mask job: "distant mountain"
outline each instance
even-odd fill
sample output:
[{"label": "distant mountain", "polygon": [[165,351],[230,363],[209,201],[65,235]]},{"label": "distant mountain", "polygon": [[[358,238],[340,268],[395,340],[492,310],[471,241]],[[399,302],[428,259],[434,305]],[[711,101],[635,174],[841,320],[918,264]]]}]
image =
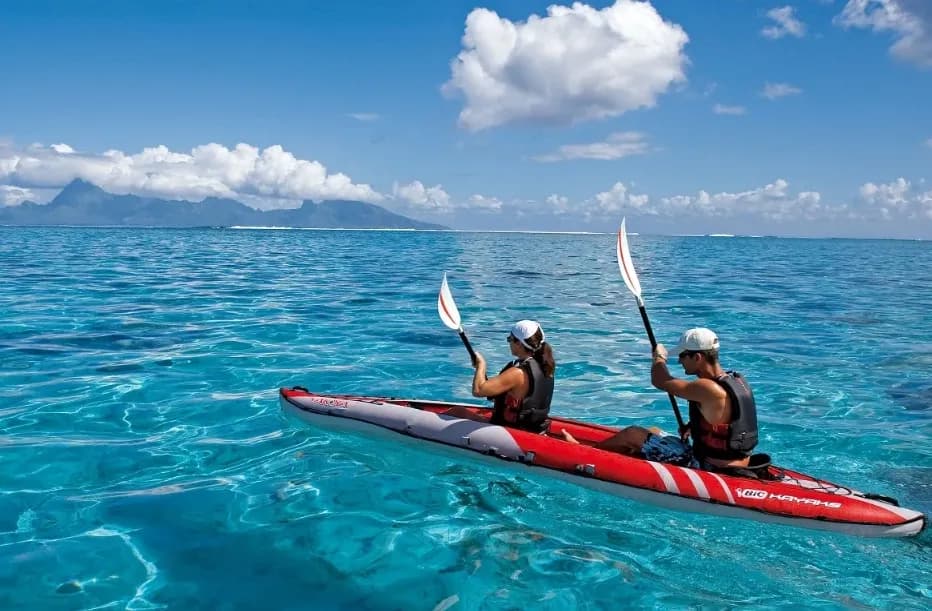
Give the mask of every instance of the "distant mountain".
[{"label": "distant mountain", "polygon": [[200,202],[167,200],[109,193],[90,183],[77,179],[70,183],[50,203],[42,205],[27,201],[17,206],[0,207],[0,225],[68,225],[178,227],[211,226],[277,226],[358,229],[448,229],[443,226],[419,221],[392,212],[379,206],[357,201],[325,201],[318,203],[307,200],[297,209],[259,211],[232,199],[208,198]]}]

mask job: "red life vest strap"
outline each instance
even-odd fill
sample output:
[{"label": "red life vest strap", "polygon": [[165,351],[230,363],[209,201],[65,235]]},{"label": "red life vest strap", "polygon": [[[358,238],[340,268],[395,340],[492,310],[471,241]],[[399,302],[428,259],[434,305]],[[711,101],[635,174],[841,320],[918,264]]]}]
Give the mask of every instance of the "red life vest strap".
[{"label": "red life vest strap", "polygon": [[730,431],[731,427],[729,423],[717,424],[710,424],[704,418],[700,418],[699,423],[699,427],[701,434],[701,443],[707,447],[711,448],[724,450],[728,449],[728,443],[730,436]]}]

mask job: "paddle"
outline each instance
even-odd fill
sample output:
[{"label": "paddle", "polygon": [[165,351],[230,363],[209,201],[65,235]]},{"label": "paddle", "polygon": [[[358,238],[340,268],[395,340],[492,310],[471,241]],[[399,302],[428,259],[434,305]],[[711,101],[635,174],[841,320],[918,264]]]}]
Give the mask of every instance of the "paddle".
[{"label": "paddle", "polygon": [[[641,294],[641,287],[633,263],[628,245],[624,217],[618,233],[616,245],[616,254],[621,275],[626,285],[636,298],[639,309],[652,349],[656,348],[657,344],[646,310]],[[668,393],[680,430],[685,426],[675,398],[672,394]]]},{"label": "paddle", "polygon": [[474,366],[476,361],[476,355],[468,339],[462,326],[459,312],[451,293],[447,281],[446,274],[444,271],[442,283],[438,299],[438,312],[443,324],[452,330],[458,331],[459,336],[466,348]]}]

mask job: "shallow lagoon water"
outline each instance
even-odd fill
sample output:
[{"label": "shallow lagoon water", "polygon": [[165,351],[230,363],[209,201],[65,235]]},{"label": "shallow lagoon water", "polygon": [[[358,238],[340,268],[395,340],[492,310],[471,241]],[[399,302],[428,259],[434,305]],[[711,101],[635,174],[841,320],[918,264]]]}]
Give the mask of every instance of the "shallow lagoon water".
[{"label": "shallow lagoon water", "polygon": [[[439,323],[435,299],[445,270],[471,339],[493,365],[507,360],[506,332],[516,318],[540,318],[557,354],[558,378],[554,412],[607,424],[676,426],[666,396],[649,388],[649,347],[633,300],[618,275],[612,235],[322,231],[0,228],[0,608],[463,609],[710,607],[928,608],[932,602],[930,533],[908,540],[874,540],[669,511],[626,501],[512,467],[311,428],[281,415],[277,387],[297,384],[325,392],[470,400],[468,358],[457,337]],[[905,505],[932,514],[932,242],[633,236],[630,243],[655,331],[669,345],[687,326],[711,326],[721,337],[724,364],[746,373],[759,400],[763,450],[779,463],[848,485],[896,497]]]}]

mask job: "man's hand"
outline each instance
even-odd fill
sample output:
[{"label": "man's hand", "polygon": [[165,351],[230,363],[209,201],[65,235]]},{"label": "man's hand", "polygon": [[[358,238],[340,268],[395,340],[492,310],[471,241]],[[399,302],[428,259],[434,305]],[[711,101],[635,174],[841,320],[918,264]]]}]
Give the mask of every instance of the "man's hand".
[{"label": "man's hand", "polygon": [[667,350],[663,344],[658,343],[654,349],[652,355],[654,362],[661,361],[667,362],[668,354]]},{"label": "man's hand", "polygon": [[485,359],[481,353],[475,351],[475,358],[473,362],[473,366],[477,369],[481,366],[482,367],[486,367],[486,363]]},{"label": "man's hand", "polygon": [[681,438],[683,442],[687,442],[690,436],[690,427],[689,423],[687,423],[681,426],[680,426],[678,430]]}]

